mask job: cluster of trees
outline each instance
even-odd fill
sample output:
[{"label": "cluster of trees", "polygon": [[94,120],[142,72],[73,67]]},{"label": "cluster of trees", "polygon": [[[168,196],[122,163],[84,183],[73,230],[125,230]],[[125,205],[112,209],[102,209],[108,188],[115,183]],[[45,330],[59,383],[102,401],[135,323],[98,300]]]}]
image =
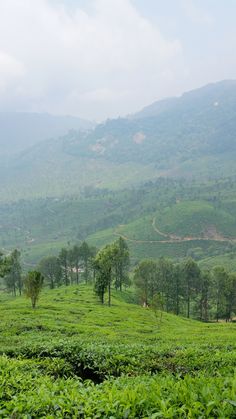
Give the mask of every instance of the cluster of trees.
[{"label": "cluster of trees", "polygon": [[118,240],[113,243],[108,245],[101,249],[93,260],[93,264],[95,276],[95,291],[99,298],[102,303],[104,303],[104,296],[106,291],[108,291],[108,304],[110,307],[111,301],[111,288],[114,283],[116,289],[122,290],[123,285],[129,285],[129,279],[128,272],[130,261],[129,256],[129,252],[128,247],[124,239],[120,237]]},{"label": "cluster of trees", "polygon": [[79,277],[82,272],[83,278],[87,282],[92,272],[94,271],[92,262],[97,250],[84,242],[80,246],[75,245],[71,248],[62,248],[58,256],[52,256],[42,259],[36,269],[23,276],[21,263],[20,260],[21,256],[20,251],[16,249],[9,255],[4,257],[0,252],[0,277],[2,277],[6,286],[7,291],[16,296],[18,291],[20,296],[24,290],[25,296],[31,297],[32,307],[35,308],[42,286],[46,283],[51,288],[62,285],[68,285],[74,283],[79,283]]},{"label": "cluster of trees", "polygon": [[22,271],[20,263],[20,253],[16,248],[9,256],[5,257],[0,253],[0,277],[3,277],[7,286],[8,290],[12,291],[15,296],[18,288],[19,292],[21,296],[23,287],[24,287],[24,291],[27,297],[31,299],[32,306],[33,310],[36,306],[36,303],[39,297],[40,292],[42,288],[44,279],[43,275],[37,271],[30,271],[22,280]]},{"label": "cluster of trees", "polygon": [[70,248],[62,248],[57,257],[53,256],[47,257],[41,260],[37,268],[44,276],[48,283],[50,288],[52,289],[63,284],[65,285],[69,285],[74,283],[78,284],[80,280],[80,275],[82,274],[84,279],[87,284],[89,278],[93,272],[93,265],[92,261],[96,254],[96,248],[88,245],[85,241],[80,246],[76,245]]},{"label": "cluster of trees", "polygon": [[180,263],[176,264],[169,259],[161,258],[158,261],[148,260],[141,261],[136,268],[134,274],[134,282],[138,289],[143,304],[147,306],[158,305],[159,308],[168,312],[185,315],[189,318],[190,316],[205,321],[212,319],[224,319],[228,322],[236,311],[236,273],[228,273],[223,266],[216,267],[211,270],[201,270],[196,262],[190,258]]},{"label": "cluster of trees", "polygon": [[[191,257],[179,263],[174,263],[171,259],[161,258],[157,260],[143,260],[136,266],[133,276],[133,282],[137,289],[142,304],[180,315],[197,318],[203,321],[224,319],[228,322],[236,313],[236,273],[228,273],[223,266],[218,266],[211,270],[201,270],[198,265]],[[106,246],[96,253],[96,249],[83,242],[80,246],[76,245],[70,248],[62,248],[57,257],[52,256],[42,259],[35,271],[31,271],[23,279],[19,250],[14,250],[7,258],[0,254],[0,277],[4,278],[7,289],[15,296],[17,292],[21,295],[23,289],[31,299],[33,308],[34,308],[44,282],[52,289],[57,286],[63,285],[78,284],[82,278],[87,283],[89,279],[93,279],[95,292],[103,305],[105,293],[108,292],[108,305],[111,305],[111,291],[112,287],[120,291],[131,284],[129,275],[130,261],[128,245],[121,237],[113,243]]]},{"label": "cluster of trees", "polygon": [[15,297],[17,292],[17,290],[21,296],[23,286],[22,273],[22,269],[20,261],[20,251],[16,249],[7,257],[0,256],[1,257],[0,262],[0,276],[4,278],[4,281],[8,291],[12,292]]}]

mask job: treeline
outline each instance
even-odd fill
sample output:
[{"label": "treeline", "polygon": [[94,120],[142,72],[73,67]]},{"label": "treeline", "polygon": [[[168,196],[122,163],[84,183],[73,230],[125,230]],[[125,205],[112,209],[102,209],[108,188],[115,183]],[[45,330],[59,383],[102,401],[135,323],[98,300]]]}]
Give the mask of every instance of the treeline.
[{"label": "treeline", "polygon": [[[6,286],[7,291],[12,293],[15,297],[18,292],[21,296],[23,287],[27,295],[31,297],[33,291],[29,288],[35,289],[40,285],[41,290],[43,283],[53,289],[62,285],[67,285],[78,284],[82,281],[88,282],[89,280],[93,282],[95,292],[103,304],[106,291],[108,291],[108,304],[111,305],[111,290],[112,286],[122,291],[123,286],[131,285],[128,272],[130,263],[128,246],[122,238],[120,238],[112,244],[106,246],[97,253],[96,248],[84,242],[80,245],[75,245],[69,248],[62,248],[57,256],[50,256],[42,259],[34,271],[30,271],[25,277],[22,274],[22,269],[20,261],[20,252],[16,249],[8,256],[0,259],[0,275],[3,279]],[[32,302],[33,309],[36,304]]]},{"label": "treeline", "polygon": [[141,300],[145,306],[150,306],[179,315],[196,318],[203,321],[224,319],[227,321],[231,320],[236,311],[236,273],[228,273],[223,266],[218,266],[211,270],[201,270],[196,262],[190,258],[180,263],[174,263],[170,259],[160,258],[158,261],[148,260],[141,261],[134,271],[134,283],[139,291],[139,295]]},{"label": "treeline", "polygon": [[69,248],[62,248],[57,256],[52,256],[42,259],[34,271],[23,277],[20,261],[20,252],[16,249],[7,257],[0,256],[0,275],[4,280],[7,290],[16,295],[17,291],[21,295],[23,288],[27,283],[28,290],[33,279],[40,278],[40,288],[43,283],[52,289],[62,285],[78,284],[82,281],[93,282],[95,292],[103,305],[106,292],[108,296],[108,305],[111,305],[111,291],[113,287],[122,291],[123,287],[135,285],[139,300],[144,306],[176,314],[194,318],[204,321],[225,319],[227,321],[231,320],[236,313],[236,273],[230,273],[222,266],[218,266],[210,270],[200,269],[198,265],[191,257],[179,263],[174,263],[171,259],[161,258],[156,261],[147,259],[142,261],[135,267],[134,271],[130,273],[130,262],[128,245],[124,239],[120,237],[113,243],[106,246],[97,252],[96,248],[89,246],[85,241],[80,245],[75,245]]},{"label": "treeline", "polygon": [[[93,271],[93,266],[92,261],[96,254],[96,248],[89,246],[85,241],[80,245],[75,245],[70,248],[62,248],[57,256],[51,256],[43,258],[35,268],[35,271],[40,272],[44,278],[44,284],[49,286],[52,289],[61,285],[69,285],[74,283],[78,284],[81,276],[84,281],[87,282]],[[25,276],[23,275],[21,263],[21,255],[19,250],[15,249],[10,255],[4,257],[1,253],[0,256],[0,277],[3,277],[4,283],[8,292],[11,292],[14,296],[22,294],[23,287],[25,280]]]},{"label": "treeline", "polygon": [[37,268],[44,276],[46,279],[48,284],[51,289],[55,288],[56,286],[65,285],[67,286],[76,283],[77,285],[82,278],[87,283],[90,277],[93,272],[93,265],[92,261],[96,254],[96,247],[90,246],[85,241],[80,245],[75,245],[70,248],[62,248],[58,255],[59,256],[53,256],[47,257],[41,260]]}]

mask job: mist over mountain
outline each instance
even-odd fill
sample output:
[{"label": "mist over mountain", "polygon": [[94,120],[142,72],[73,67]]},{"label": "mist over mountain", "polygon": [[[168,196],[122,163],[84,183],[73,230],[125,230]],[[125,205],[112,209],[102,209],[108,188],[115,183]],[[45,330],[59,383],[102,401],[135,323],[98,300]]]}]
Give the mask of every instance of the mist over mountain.
[{"label": "mist over mountain", "polygon": [[236,94],[236,80],[224,80],[217,83],[212,83],[197,89],[185,93],[179,97],[172,97],[155,102],[133,115],[130,117],[135,118],[155,117],[165,112],[172,111],[186,112],[188,110],[197,112],[210,110],[213,106],[235,106]]},{"label": "mist over mountain", "polygon": [[0,112],[0,155],[10,155],[21,151],[41,141],[51,138],[55,138],[66,134],[70,130],[84,130],[91,129],[94,125],[93,123],[76,117],[68,116],[56,116],[45,113],[8,112]]},{"label": "mist over mountain", "polygon": [[[122,118],[108,120],[87,131],[70,130],[66,135],[39,142],[40,136],[68,128],[74,128],[73,123],[77,123],[84,128],[90,125],[82,125],[80,120],[45,116],[23,115],[29,123],[24,126],[23,119],[18,119],[21,129],[16,125],[9,129],[8,138],[19,132],[13,139],[22,149],[28,142],[37,144],[25,149],[9,162],[7,169],[2,168],[1,175],[10,194],[22,194],[42,196],[50,196],[54,194],[77,193],[83,186],[118,188],[153,179],[160,176],[196,178],[217,177],[235,174],[236,140],[236,81],[223,81],[186,93],[178,98],[172,98],[152,104],[135,115]],[[29,135],[23,136],[23,128]],[[30,135],[34,130],[35,134]]]}]

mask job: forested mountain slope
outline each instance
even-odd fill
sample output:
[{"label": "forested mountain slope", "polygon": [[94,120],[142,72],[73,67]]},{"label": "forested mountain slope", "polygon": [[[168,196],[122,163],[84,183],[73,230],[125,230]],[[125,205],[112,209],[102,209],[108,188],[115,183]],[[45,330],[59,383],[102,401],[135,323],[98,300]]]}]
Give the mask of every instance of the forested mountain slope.
[{"label": "forested mountain slope", "polygon": [[229,175],[235,174],[236,140],[236,81],[226,81],[207,86],[185,94],[181,97],[155,103],[137,114],[129,117],[110,120],[98,125],[94,129],[87,132],[71,131],[62,138],[41,142],[25,151],[9,162],[7,169],[2,167],[0,173],[4,183],[0,190],[1,195],[5,200],[27,196],[47,196],[64,195],[70,193],[77,193],[85,186],[117,188],[130,185],[146,180],[154,179],[160,176],[205,178],[210,177],[220,178]]}]

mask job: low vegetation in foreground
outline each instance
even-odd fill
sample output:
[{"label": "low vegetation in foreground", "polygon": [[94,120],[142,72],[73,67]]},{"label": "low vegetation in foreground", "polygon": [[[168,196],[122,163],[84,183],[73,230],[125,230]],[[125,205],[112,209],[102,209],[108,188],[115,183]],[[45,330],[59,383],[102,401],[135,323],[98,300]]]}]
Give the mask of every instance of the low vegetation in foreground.
[{"label": "low vegetation in foreground", "polygon": [[91,285],[80,284],[49,290],[43,289],[36,309],[32,310],[30,301],[23,296],[15,298],[1,293],[0,330],[1,345],[0,350],[0,392],[1,396],[0,417],[13,418],[151,418],[236,418],[236,377],[235,373],[236,359],[236,323],[203,323],[142,307],[134,303],[134,292],[129,290],[123,292],[112,290],[112,305],[108,306],[107,293],[103,306],[98,300]]}]

